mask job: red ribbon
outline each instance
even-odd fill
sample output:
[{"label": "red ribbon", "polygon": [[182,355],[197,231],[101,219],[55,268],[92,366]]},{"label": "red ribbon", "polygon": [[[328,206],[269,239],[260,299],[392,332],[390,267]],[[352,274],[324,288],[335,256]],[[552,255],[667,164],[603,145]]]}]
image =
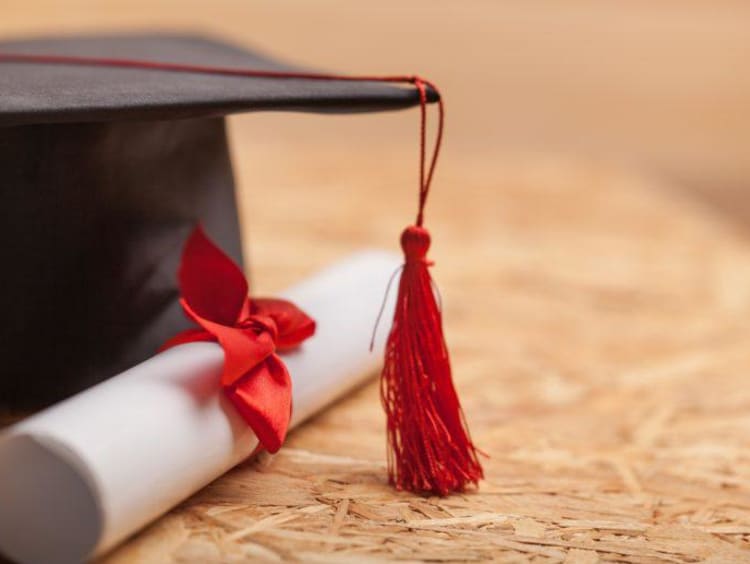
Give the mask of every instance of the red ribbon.
[{"label": "red ribbon", "polygon": [[248,298],[248,284],[239,267],[208,238],[202,228],[198,225],[185,244],[178,276],[181,297],[180,302],[186,314],[200,326],[178,334],[163,345],[162,350],[186,343],[200,341],[217,341],[222,347],[226,356],[220,381],[224,393],[257,436],[262,446],[271,453],[278,451],[286,436],[292,409],[291,382],[287,368],[276,352],[295,347],[315,333],[315,321],[290,302],[282,299]]}]

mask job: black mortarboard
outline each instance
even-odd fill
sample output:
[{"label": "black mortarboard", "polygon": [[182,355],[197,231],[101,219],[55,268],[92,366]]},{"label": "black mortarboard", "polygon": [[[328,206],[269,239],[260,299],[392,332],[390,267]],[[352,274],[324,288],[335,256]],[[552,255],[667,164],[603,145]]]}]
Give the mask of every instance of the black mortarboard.
[{"label": "black mortarboard", "polygon": [[[0,310],[4,315],[0,328],[0,407],[33,408],[56,401],[148,358],[167,339],[189,325],[176,300],[175,273],[183,241],[198,220],[235,260],[242,261],[232,172],[223,117],[235,111],[288,110],[323,112],[352,112],[404,108],[420,102],[416,91],[382,83],[241,77],[87,65],[4,62],[0,65],[0,173],[2,180]],[[0,53],[85,56],[257,69],[297,70],[255,53],[199,37],[153,35],[123,36],[0,42]]]}]

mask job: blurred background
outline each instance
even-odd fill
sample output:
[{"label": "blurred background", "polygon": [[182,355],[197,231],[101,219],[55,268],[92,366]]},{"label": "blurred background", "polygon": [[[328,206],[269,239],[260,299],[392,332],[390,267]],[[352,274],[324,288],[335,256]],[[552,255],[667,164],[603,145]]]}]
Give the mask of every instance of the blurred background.
[{"label": "blurred background", "polygon": [[[381,73],[419,72],[441,84],[448,104],[449,126],[444,168],[454,166],[462,156],[503,160],[542,153],[608,160],[663,175],[738,218],[750,221],[750,198],[743,197],[750,178],[750,5],[739,0],[649,2],[644,0],[626,2],[518,0],[473,0],[469,3],[446,0],[382,0],[367,3],[338,0],[211,0],[66,0],[0,0],[0,37],[136,29],[162,29],[196,31],[222,36],[239,44],[257,46],[290,61],[340,72]],[[412,120],[398,114],[339,119],[258,115],[232,121],[238,147],[262,141],[261,151],[270,151],[280,142],[288,152],[290,138],[302,154],[309,143],[328,145],[333,155],[338,144],[362,143],[361,150],[376,152],[384,145],[397,152],[413,150]],[[238,160],[241,178],[283,183],[285,172],[276,170],[267,176],[257,150]]]}]

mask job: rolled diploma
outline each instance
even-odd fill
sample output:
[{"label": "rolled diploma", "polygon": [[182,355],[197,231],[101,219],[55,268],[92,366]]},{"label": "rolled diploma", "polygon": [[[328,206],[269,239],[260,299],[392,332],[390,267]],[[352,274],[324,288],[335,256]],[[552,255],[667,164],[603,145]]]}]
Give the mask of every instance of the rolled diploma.
[{"label": "rolled diploma", "polygon": [[[170,349],[114,377],[13,426],[0,435],[0,553],[20,562],[78,562],[103,552],[171,508],[249,456],[258,444],[256,437],[221,394],[218,385],[224,351],[215,343],[192,343]],[[316,334],[296,350],[282,355],[293,380],[293,427],[358,384],[375,371],[381,359],[385,329],[371,354],[368,345],[389,277],[399,265],[399,257],[389,253],[371,251],[358,253],[282,293],[318,321]]]}]

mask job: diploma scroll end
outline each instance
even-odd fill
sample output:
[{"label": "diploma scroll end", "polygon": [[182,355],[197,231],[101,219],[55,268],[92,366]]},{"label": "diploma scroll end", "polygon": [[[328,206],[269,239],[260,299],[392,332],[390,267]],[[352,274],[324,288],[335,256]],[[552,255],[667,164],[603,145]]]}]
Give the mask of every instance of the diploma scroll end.
[{"label": "diploma scroll end", "polygon": [[14,561],[22,563],[53,562],[82,562],[90,556],[100,539],[103,527],[103,518],[95,485],[74,453],[55,440],[19,430],[0,437],[0,553]]}]

